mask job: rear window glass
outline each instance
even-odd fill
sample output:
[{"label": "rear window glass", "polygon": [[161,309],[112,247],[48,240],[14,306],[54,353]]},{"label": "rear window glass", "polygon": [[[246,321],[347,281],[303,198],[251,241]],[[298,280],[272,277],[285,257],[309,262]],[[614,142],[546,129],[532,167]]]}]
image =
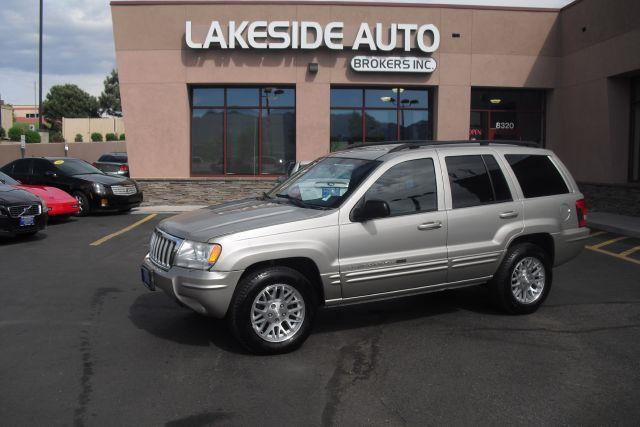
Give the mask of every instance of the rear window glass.
[{"label": "rear window glass", "polygon": [[513,154],[504,156],[511,166],[520,184],[525,198],[531,198],[569,193],[569,189],[560,173],[548,156],[542,155],[518,155]]},{"label": "rear window glass", "polygon": [[461,156],[449,156],[445,158],[451,188],[452,208],[462,208],[486,204],[503,202],[512,200],[505,178],[495,159],[490,155],[465,155]]},{"label": "rear window glass", "polygon": [[101,162],[112,162],[113,160],[112,156],[108,155],[102,155],[99,159],[98,161]]}]

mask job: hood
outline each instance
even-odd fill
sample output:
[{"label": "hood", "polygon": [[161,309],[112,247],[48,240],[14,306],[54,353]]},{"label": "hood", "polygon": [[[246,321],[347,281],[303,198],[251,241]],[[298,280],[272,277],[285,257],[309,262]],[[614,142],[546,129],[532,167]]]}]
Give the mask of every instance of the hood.
[{"label": "hood", "polygon": [[129,179],[113,175],[99,174],[83,174],[81,175],[73,175],[73,178],[81,179],[90,182],[94,182],[99,183],[105,185],[134,185],[133,181]]},{"label": "hood", "polygon": [[40,202],[40,199],[36,196],[28,192],[11,186],[5,185],[0,185],[0,203],[9,205],[16,204],[24,204],[29,203]]},{"label": "hood", "polygon": [[56,202],[75,202],[76,200],[70,195],[64,191],[54,187],[35,185],[23,185],[15,186],[15,187],[26,191],[36,195],[41,198],[48,204]]},{"label": "hood", "polygon": [[270,200],[250,199],[245,199],[212,206],[181,214],[164,220],[159,224],[158,228],[174,236],[185,239],[202,242],[206,242],[216,237],[286,223],[318,217],[325,215],[330,211],[302,208],[286,203],[276,203]]}]

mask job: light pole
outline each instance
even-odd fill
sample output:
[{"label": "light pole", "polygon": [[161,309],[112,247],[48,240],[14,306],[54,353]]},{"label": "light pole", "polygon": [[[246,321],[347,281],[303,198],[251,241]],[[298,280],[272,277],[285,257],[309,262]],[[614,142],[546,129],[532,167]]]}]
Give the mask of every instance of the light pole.
[{"label": "light pole", "polygon": [[40,0],[39,3],[39,89],[38,112],[38,116],[39,132],[42,128],[42,71],[42,57],[43,35],[43,0]]}]

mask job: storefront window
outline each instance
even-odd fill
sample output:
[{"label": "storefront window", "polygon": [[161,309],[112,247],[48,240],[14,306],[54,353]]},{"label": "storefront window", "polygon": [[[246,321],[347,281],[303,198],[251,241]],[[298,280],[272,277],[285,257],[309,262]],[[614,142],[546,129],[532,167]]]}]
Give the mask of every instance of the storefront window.
[{"label": "storefront window", "polygon": [[331,150],[335,151],[356,143],[407,140],[429,140],[433,137],[432,124],[430,117],[430,110],[432,106],[432,90],[428,88],[415,89],[405,88],[331,88]]},{"label": "storefront window", "polygon": [[532,141],[544,146],[545,112],[545,92],[540,90],[493,89],[472,88],[471,97],[471,107],[469,139],[510,140],[521,140]]},{"label": "storefront window", "polygon": [[640,181],[640,77],[635,77],[631,83],[631,128],[630,171],[630,181],[635,182]]},{"label": "storefront window", "polygon": [[217,87],[213,88],[193,87],[192,92],[191,150],[191,169],[193,175],[210,175],[231,174],[246,175],[285,174],[287,162],[295,161],[295,92],[294,88],[272,87]]}]

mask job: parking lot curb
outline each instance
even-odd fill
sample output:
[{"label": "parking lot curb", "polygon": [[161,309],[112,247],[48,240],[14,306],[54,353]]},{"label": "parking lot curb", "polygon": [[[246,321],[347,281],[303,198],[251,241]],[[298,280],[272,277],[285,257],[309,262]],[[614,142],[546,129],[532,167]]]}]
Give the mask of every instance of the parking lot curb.
[{"label": "parking lot curb", "polygon": [[600,212],[592,212],[588,214],[587,225],[591,228],[605,231],[630,237],[640,238],[640,217],[635,217],[610,213]]}]

